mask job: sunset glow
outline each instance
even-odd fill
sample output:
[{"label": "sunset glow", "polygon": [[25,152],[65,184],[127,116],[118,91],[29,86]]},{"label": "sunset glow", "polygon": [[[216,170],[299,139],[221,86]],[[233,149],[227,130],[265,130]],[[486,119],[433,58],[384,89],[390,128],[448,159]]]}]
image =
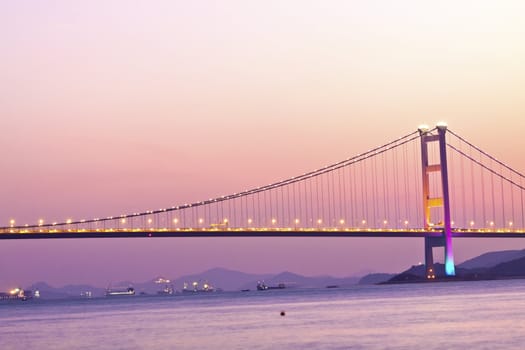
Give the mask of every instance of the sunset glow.
[{"label": "sunset glow", "polygon": [[[3,82],[0,88],[3,165],[0,212],[0,226],[43,226],[113,216],[124,227],[139,224],[127,215],[157,208],[169,208],[235,193],[296,176],[358,154],[422,127],[443,123],[515,169],[524,172],[525,126],[525,4],[521,1],[438,2],[404,1],[222,1],[20,1],[0,3],[1,54],[0,67]],[[262,239],[172,239],[151,240],[10,242],[0,243],[0,266],[8,266],[20,256],[32,256],[33,264],[1,271],[0,290],[38,280],[50,271],[49,283],[102,283],[114,279],[144,279],[161,274],[171,277],[219,266],[254,272],[292,271],[307,274],[353,275],[366,270],[396,272],[423,259],[421,239]],[[287,217],[288,226],[344,226],[366,228],[394,225],[418,227],[409,216],[377,217],[375,223],[357,213],[354,222],[336,212],[333,216],[316,214]],[[525,246],[520,240],[467,240],[455,240],[454,256],[457,263],[483,251]],[[195,219],[205,229],[216,223],[232,226],[236,221],[232,213],[221,213],[217,222],[209,222],[198,211]],[[456,224],[476,229],[484,223],[465,208],[464,217],[454,216]],[[282,217],[270,211],[267,226],[287,227]],[[105,270],[111,260],[134,255],[133,268],[118,263]],[[505,217],[503,227],[520,229],[521,218]],[[259,225],[256,216],[242,217],[242,225],[253,228]],[[175,228],[183,228],[181,215],[167,220]],[[274,254],[271,260],[253,259],[262,252]],[[488,218],[488,226],[499,226],[495,218]],[[149,228],[155,224],[150,217],[143,224]],[[105,231],[103,221],[93,227]],[[91,261],[95,251],[99,261]]]}]

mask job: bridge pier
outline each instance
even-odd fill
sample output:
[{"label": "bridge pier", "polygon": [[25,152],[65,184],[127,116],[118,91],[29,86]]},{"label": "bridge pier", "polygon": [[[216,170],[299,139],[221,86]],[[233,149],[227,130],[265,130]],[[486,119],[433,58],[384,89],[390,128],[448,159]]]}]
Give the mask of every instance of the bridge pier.
[{"label": "bridge pier", "polygon": [[[423,187],[424,227],[429,230],[436,229],[442,229],[443,233],[443,237],[425,237],[425,255],[426,275],[427,279],[435,279],[435,274],[433,252],[433,247],[444,247],[445,272],[446,276],[455,276],[455,268],[453,255],[449,196],[448,179],[448,172],[446,150],[446,136],[447,126],[443,124],[437,124],[437,134],[430,132],[426,126],[420,127],[422,167]],[[441,195],[435,194],[431,195],[430,190],[430,174],[440,172]],[[439,159],[433,161],[437,163],[430,164],[428,144],[433,142],[438,142],[439,150]],[[435,223],[431,219],[432,208],[442,208],[442,221]]]},{"label": "bridge pier", "polygon": [[425,256],[426,278],[429,279],[435,279],[435,274],[436,272],[434,267],[433,248],[436,247],[444,247],[445,243],[443,237],[425,237],[424,241],[425,243]]}]

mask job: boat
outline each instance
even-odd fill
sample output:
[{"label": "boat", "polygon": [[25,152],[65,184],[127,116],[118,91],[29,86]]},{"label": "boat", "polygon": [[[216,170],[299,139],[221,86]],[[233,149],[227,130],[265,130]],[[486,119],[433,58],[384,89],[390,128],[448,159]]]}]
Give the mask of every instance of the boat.
[{"label": "boat", "polygon": [[276,286],[269,286],[264,283],[264,281],[259,281],[257,284],[257,290],[264,290],[281,289],[285,289],[286,287],[284,283],[280,283]]},{"label": "boat", "polygon": [[88,299],[93,297],[93,295],[92,291],[83,291],[80,293],[80,297],[84,298],[88,298]]},{"label": "boat", "polygon": [[157,291],[157,294],[160,295],[170,295],[174,294],[174,289],[172,284],[166,284],[162,290]]},{"label": "boat", "polygon": [[263,282],[265,281],[261,282],[259,281],[257,284],[257,290],[266,290],[270,288]]},{"label": "boat", "polygon": [[25,290],[21,288],[15,288],[7,292],[0,292],[0,300],[17,300],[26,301],[33,298],[33,296],[37,299],[40,295],[38,290],[36,290],[34,294],[31,290]]},{"label": "boat", "polygon": [[200,293],[213,292],[216,290],[213,286],[206,282],[202,284],[202,287],[199,287],[199,282],[192,282],[191,287],[190,286],[187,282],[184,282],[182,292],[185,293]]},{"label": "boat", "polygon": [[125,289],[109,289],[111,288],[106,289],[106,291],[105,295],[108,296],[133,296],[135,295],[135,291],[133,287],[129,287]]},{"label": "boat", "polygon": [[157,294],[160,295],[171,295],[175,293],[175,291],[173,285],[170,280],[162,277],[158,277],[155,281],[156,284],[164,284],[164,286],[162,290],[157,291]]}]

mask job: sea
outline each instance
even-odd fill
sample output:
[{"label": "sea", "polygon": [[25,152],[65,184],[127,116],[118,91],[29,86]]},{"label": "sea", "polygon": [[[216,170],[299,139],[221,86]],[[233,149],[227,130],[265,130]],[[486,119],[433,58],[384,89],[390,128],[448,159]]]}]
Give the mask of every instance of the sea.
[{"label": "sea", "polygon": [[84,299],[9,301],[0,303],[0,349],[263,349],[519,349],[525,348],[525,280],[498,280],[493,281],[421,283],[415,284],[355,286],[347,288],[313,289],[292,289],[240,292],[223,292],[153,296],[111,297]]}]

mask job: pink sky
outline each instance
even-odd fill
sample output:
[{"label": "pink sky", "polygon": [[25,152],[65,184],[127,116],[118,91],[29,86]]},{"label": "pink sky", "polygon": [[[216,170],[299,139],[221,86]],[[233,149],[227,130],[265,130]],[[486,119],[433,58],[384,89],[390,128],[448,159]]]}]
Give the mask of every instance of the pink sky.
[{"label": "pink sky", "polygon": [[[49,221],[114,215],[175,205],[239,191],[299,174],[356,154],[415,130],[419,124],[447,120],[450,128],[523,173],[523,159],[525,119],[525,24],[522,19],[525,7],[522,1],[423,2],[419,1],[123,1],[58,1],[16,1],[0,3],[0,77],[0,123],[3,172],[0,190],[0,222],[35,223],[40,217]],[[351,275],[365,270],[398,271],[423,259],[422,239],[246,239],[220,239],[19,241],[0,241],[0,290],[44,279],[55,284],[88,282],[103,285],[112,280],[143,280],[163,274],[173,277],[218,266],[253,272],[276,272],[287,270],[305,274]],[[525,247],[521,240],[456,240],[456,261],[461,261],[487,250]]]}]

